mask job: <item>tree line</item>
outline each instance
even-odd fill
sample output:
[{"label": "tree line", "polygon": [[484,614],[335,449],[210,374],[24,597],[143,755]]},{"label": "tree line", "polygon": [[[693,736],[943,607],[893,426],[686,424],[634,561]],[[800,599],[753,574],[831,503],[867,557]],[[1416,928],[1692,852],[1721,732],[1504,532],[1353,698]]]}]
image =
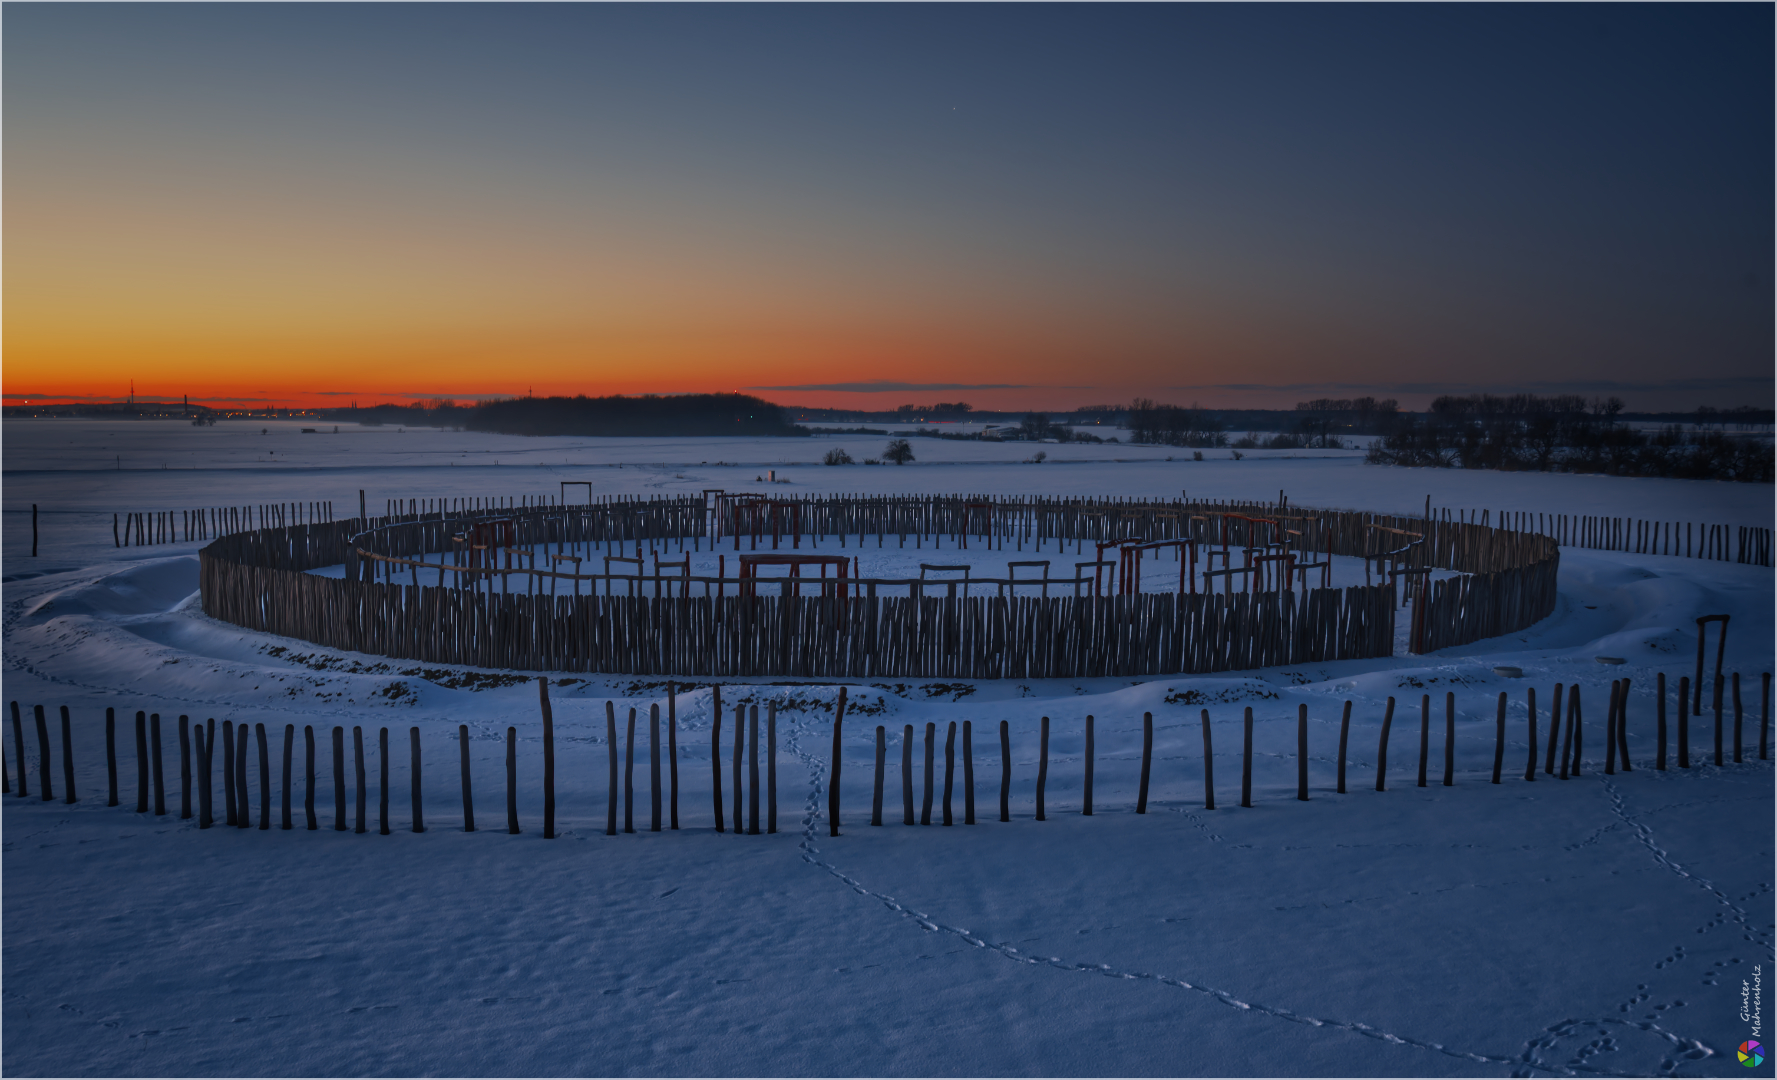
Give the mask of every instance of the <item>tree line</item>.
[{"label": "tree line", "polygon": [[1773,481],[1773,450],[1768,440],[1733,437],[1719,430],[1685,430],[1679,425],[1666,425],[1648,433],[1619,421],[1624,402],[1615,397],[1588,400],[1576,395],[1539,396],[1527,394],[1439,396],[1425,415],[1409,420],[1371,445],[1365,460],[1373,464],[1536,471],[1599,472],[1615,475],[1732,480],[1769,483]]}]

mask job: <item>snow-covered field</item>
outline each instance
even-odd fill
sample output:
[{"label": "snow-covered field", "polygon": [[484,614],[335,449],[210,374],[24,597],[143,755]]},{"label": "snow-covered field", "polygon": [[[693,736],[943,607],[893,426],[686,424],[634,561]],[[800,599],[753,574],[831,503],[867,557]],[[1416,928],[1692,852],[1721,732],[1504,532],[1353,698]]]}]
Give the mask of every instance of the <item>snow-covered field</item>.
[{"label": "snow-covered field", "polygon": [[[1741,1073],[1742,989],[1772,965],[1772,770],[1756,759],[1759,673],[1773,667],[1772,571],[1696,560],[1564,550],[1559,611],[1527,632],[1433,655],[1197,678],[851,686],[844,745],[842,836],[827,836],[826,787],[834,685],[724,684],[724,795],[731,800],[733,705],[778,703],[779,835],[712,832],[710,686],[677,687],[681,831],[648,833],[647,710],[669,692],[655,679],[553,679],[560,839],[541,839],[541,733],[536,689],[246,633],[196,611],[194,544],[117,551],[109,542],[111,512],[330,498],[343,516],[358,498],[541,494],[586,478],[603,494],[745,489],[770,468],[795,491],[964,491],[1270,498],[1399,512],[1447,506],[1772,524],[1771,489],[1745,485],[1371,468],[1352,452],[1263,452],[1168,462],[1164,448],[1051,446],[1045,465],[1022,464],[1032,446],[916,440],[917,463],[902,468],[810,465],[832,444],[875,455],[882,440],[536,440],[387,428],[300,434],[300,422],[223,426],[42,421],[5,424],[4,697],[24,707],[31,796],[4,805],[4,1070],[12,1075],[711,1074],[1729,1075]],[[273,734],[274,815],[282,730],[297,726],[297,830],[234,830],[134,812],[134,711],[160,712],[176,778],[176,716],[265,724]],[[1743,672],[1749,761],[1712,765],[1712,718],[1692,724],[1693,769],[1653,769],[1654,675],[1690,672],[1698,614],[1731,613],[1726,670]],[[950,827],[900,825],[902,727],[936,724],[939,820],[947,724],[972,723],[978,825]],[[1586,712],[1585,775],[1525,783],[1527,691],[1535,688],[1542,736],[1554,683],[1580,686]],[[637,834],[606,837],[606,702],[638,710]],[[334,833],[328,737],[334,724],[366,728],[371,832]],[[79,803],[63,804],[59,741],[53,757],[57,802],[40,801],[31,705],[72,710]],[[1610,679],[1630,677],[1632,773],[1603,775],[1603,720]],[[302,726],[320,742],[319,832],[301,827]],[[461,832],[456,725],[469,725],[480,832]],[[410,833],[408,728],[421,730],[428,833]],[[118,710],[122,807],[104,806],[103,714]],[[503,830],[505,727],[519,733],[519,837]],[[868,827],[876,725],[888,735],[886,826]],[[392,836],[376,835],[379,727],[390,727]],[[1134,815],[1143,712],[1155,717],[1151,812]],[[1239,807],[1242,709],[1255,711],[1255,806]],[[1046,822],[1033,821],[1039,717],[1051,717]],[[1012,731],[1011,823],[998,822],[998,721]],[[1509,693],[1506,783],[1489,784],[1498,692]],[[1295,800],[1297,708],[1308,705],[1311,801]],[[1456,783],[1441,786],[1444,693],[1457,695]],[[1086,715],[1095,717],[1095,815],[1080,815]],[[1333,792],[1341,705],[1353,701],[1347,795]],[[1432,695],[1430,787],[1416,788],[1421,694]],[[1387,792],[1375,791],[1378,738],[1387,697],[1395,696]],[[1211,714],[1217,810],[1205,810],[1202,708]],[[41,555],[28,557],[30,504],[40,506]]]}]

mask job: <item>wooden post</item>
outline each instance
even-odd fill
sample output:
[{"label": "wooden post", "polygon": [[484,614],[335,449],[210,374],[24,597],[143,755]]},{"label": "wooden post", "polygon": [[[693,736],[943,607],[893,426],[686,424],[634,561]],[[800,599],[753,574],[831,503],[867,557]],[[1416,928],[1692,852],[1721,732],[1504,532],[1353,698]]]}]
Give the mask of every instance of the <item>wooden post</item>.
[{"label": "wooden post", "polygon": [[200,829],[209,829],[213,824],[212,810],[211,763],[212,748],[207,740],[204,727],[200,723],[195,729],[196,754],[200,781],[198,819]]},{"label": "wooden post", "polygon": [[1044,800],[1048,762],[1049,730],[1049,717],[1042,716],[1040,726],[1039,766],[1036,789],[1036,820],[1041,821],[1046,820]]},{"label": "wooden post", "polygon": [[[1011,779],[1011,761],[1009,739],[1009,721],[1001,720],[999,729],[1002,763],[1000,793],[1000,821],[1009,823],[1009,791]],[[910,793],[909,795],[909,817],[911,810]],[[910,739],[911,731],[910,725],[907,730]]]},{"label": "wooden post", "polygon": [[[188,821],[192,812],[192,718],[179,713],[179,821]],[[65,704],[62,708],[62,718],[68,718],[68,708]],[[73,790],[73,776],[69,776],[68,790]],[[64,737],[62,743],[66,749],[66,726],[64,722]]]},{"label": "wooden post", "polygon": [[1724,727],[1723,706],[1724,698],[1722,681],[1718,677],[1715,682],[1712,697],[1714,720],[1714,763],[1718,768],[1724,764]]},{"label": "wooden post", "polygon": [[1554,775],[1555,763],[1558,742],[1563,728],[1563,684],[1557,683],[1554,689],[1552,704],[1549,735],[1543,771],[1545,775]]},{"label": "wooden post", "polygon": [[777,830],[776,755],[776,717],[777,707],[774,701],[768,703],[766,754],[767,788],[767,834],[775,834]]},{"label": "wooden post", "polygon": [[732,758],[732,782],[733,786],[732,809],[734,831],[738,836],[744,833],[743,802],[744,785],[742,771],[746,721],[746,706],[737,704],[734,720],[735,730]]},{"label": "wooden post", "polygon": [[[543,835],[545,839],[555,839],[555,764],[552,709],[548,694],[548,679],[539,675],[538,682],[543,733],[544,787],[544,820]],[[656,754],[655,787],[658,792],[658,755]],[[655,798],[655,810],[656,828],[658,828],[658,794]]]},{"label": "wooden post", "polygon": [[1632,771],[1626,734],[1627,710],[1630,698],[1631,680],[1625,678],[1621,682],[1616,721],[1616,732],[1620,770],[1625,773]]},{"label": "wooden post", "polygon": [[1395,708],[1395,701],[1392,696],[1387,699],[1384,718],[1379,737],[1376,788],[1378,792],[1385,791],[1388,747],[1393,715]]},{"label": "wooden post", "polygon": [[1350,719],[1353,703],[1349,699],[1344,702],[1338,746],[1336,792],[1340,794],[1346,794],[1346,765]]},{"label": "wooden post", "polygon": [[366,822],[367,790],[362,731],[361,725],[354,725],[353,730],[355,817],[353,832],[363,835],[367,830]]},{"label": "wooden post", "polygon": [[[619,785],[618,740],[613,701],[607,701],[608,791],[607,824],[606,835],[617,835],[617,814]],[[720,794],[718,789],[717,804],[717,829],[721,832],[721,817]],[[718,745],[714,759],[718,762],[717,771],[718,786],[720,777]],[[719,733],[720,722],[718,713],[715,726]]]},{"label": "wooden post", "polygon": [[841,687],[837,704],[833,732],[832,772],[829,793],[829,814],[830,836],[839,836],[840,830],[841,732],[846,703],[846,689]]},{"label": "wooden post", "polygon": [[[147,813],[149,808],[148,802],[149,780],[147,721],[145,711],[138,710],[136,714],[136,743],[138,800],[136,813]],[[231,798],[231,809],[229,825],[235,824]],[[20,746],[21,768],[21,778],[23,775],[22,759],[23,752],[21,740]],[[228,730],[225,725],[225,739],[228,739]],[[232,757],[229,764],[232,770]]]},{"label": "wooden post", "polygon": [[1689,676],[1681,676],[1679,683],[1677,747],[1678,768],[1689,768],[1689,743],[1688,718],[1690,710]]},{"label": "wooden post", "polygon": [[975,824],[975,793],[973,776],[971,722],[966,720],[962,723],[963,747],[964,799],[964,823],[968,825]]},{"label": "wooden post", "polygon": [[[315,804],[316,772],[315,759],[315,739],[312,725],[304,725],[305,745],[305,808],[306,828],[309,832],[319,830]],[[207,793],[208,778],[206,774],[205,784]]]},{"label": "wooden post", "polygon": [[1241,797],[1240,806],[1251,808],[1253,740],[1253,709],[1249,706],[1244,710],[1244,740]]},{"label": "wooden post", "polygon": [[1453,692],[1446,692],[1446,724],[1444,748],[1444,771],[1443,786],[1453,786],[1454,778],[1454,769],[1455,713]]},{"label": "wooden post", "polygon": [[389,755],[388,732],[387,727],[381,727],[379,733],[379,835],[390,835],[388,820]]},{"label": "wooden post", "polygon": [[[1745,758],[1741,757],[1740,744],[1740,671],[1734,671],[1734,763],[1737,767]],[[62,729],[68,727],[68,708],[65,704],[62,708]],[[68,773],[69,790],[73,788],[73,773]],[[69,803],[73,803],[73,790],[69,791]],[[64,739],[63,744],[69,743]]]},{"label": "wooden post", "polygon": [[623,782],[624,812],[624,822],[623,831],[627,834],[635,832],[633,817],[633,777],[635,750],[636,708],[630,707],[628,714]]},{"label": "wooden post", "polygon": [[[509,835],[516,835],[521,833],[519,822],[517,800],[517,767],[516,728],[509,725],[506,735],[506,778],[508,829]],[[613,791],[615,777],[613,768]]]},{"label": "wooden post", "polygon": [[[332,749],[335,804],[335,831],[343,831],[347,830],[346,815],[346,792],[344,746],[344,732],[342,726],[335,725],[332,730]],[[228,824],[234,824],[232,813]],[[225,746],[227,728],[225,724]]]},{"label": "wooden post", "polygon": [[[108,800],[106,805],[112,807],[119,805],[117,768],[115,710],[109,706],[106,710],[105,730],[108,783]],[[17,702],[12,702],[12,712],[15,734],[18,728],[18,709]],[[20,779],[20,794],[23,794],[24,777],[21,770]]]},{"label": "wooden post", "polygon": [[[722,833],[724,829],[721,758],[721,734],[722,710],[719,687],[712,687],[712,753],[711,757],[713,778],[712,784],[715,832]],[[616,776],[615,753],[613,748],[611,774],[612,790],[615,791]],[[610,720],[612,746],[615,742],[614,720]],[[615,795],[612,794],[612,813],[614,822]],[[607,831],[614,833],[614,828]],[[608,713],[611,707],[607,705]]]},{"label": "wooden post", "polygon": [[259,829],[270,830],[270,769],[268,737],[263,723],[258,721],[255,725],[256,741],[258,753],[260,796]]},{"label": "wooden post", "polygon": [[472,792],[472,780],[469,747],[468,729],[466,724],[459,724],[459,735],[461,788],[464,818],[464,832],[475,832],[475,825]]},{"label": "wooden post", "polygon": [[759,714],[758,707],[755,703],[749,710],[748,755],[748,788],[749,792],[748,805],[748,835],[760,835],[760,807]]},{"label": "wooden post", "polygon": [[1422,695],[1422,717],[1419,750],[1417,782],[1417,786],[1422,788],[1427,786],[1429,746],[1429,695]]},{"label": "wooden post", "polygon": [[[43,705],[34,705],[34,717],[39,749],[39,765],[41,796],[43,801],[53,801],[50,742]],[[156,812],[164,814],[164,802],[158,799],[160,786],[156,783],[157,802],[161,802],[160,809]],[[158,714],[156,714],[156,731],[158,735]]]},{"label": "wooden post", "polygon": [[1215,809],[1213,770],[1213,753],[1210,716],[1207,709],[1202,709],[1201,714],[1201,725],[1204,748],[1204,778],[1205,808],[1209,810]]},{"label": "wooden post", "polygon": [[281,810],[281,829],[287,831],[293,829],[292,807],[292,782],[294,739],[295,729],[293,723],[287,723],[285,729],[282,759]]},{"label": "wooden post", "polygon": [[904,728],[902,763],[902,787],[904,810],[904,825],[915,825],[913,787],[913,760],[912,753],[914,728],[908,723]]},{"label": "wooden post", "polygon": [[884,726],[878,725],[876,729],[876,746],[871,825],[876,827],[881,825],[886,756],[886,731]]},{"label": "wooden post", "polygon": [[931,811],[934,800],[935,774],[935,723],[929,721],[925,727],[924,750],[924,764],[922,802],[920,825],[927,826],[931,825]]},{"label": "wooden post", "polygon": [[1577,697],[1578,685],[1570,688],[1567,712],[1563,729],[1560,764],[1558,778],[1566,781],[1569,777],[1574,726],[1574,702]]},{"label": "wooden post", "polygon": [[1151,765],[1153,736],[1153,724],[1151,712],[1143,712],[1143,731],[1142,758],[1140,772],[1136,813],[1144,815],[1147,811]]},{"label": "wooden post", "polygon": [[28,794],[28,776],[21,716],[18,701],[11,701],[10,706],[16,763],[19,777],[18,796],[23,797]]},{"label": "wooden post", "polygon": [[952,799],[954,782],[956,725],[956,721],[949,721],[945,746],[945,771],[942,812],[943,826],[953,826]]},{"label": "wooden post", "polygon": [[[675,831],[679,830],[678,770],[676,741],[676,687],[669,681],[668,688],[667,734],[669,775],[669,804],[670,830]],[[773,815],[775,827],[775,812]]]},{"label": "wooden post", "polygon": [[421,833],[426,830],[426,821],[425,806],[419,788],[419,728],[407,728],[407,751],[412,766],[409,770],[409,777],[414,793],[414,832]]},{"label": "wooden post", "polygon": [[[75,786],[70,713],[68,706],[64,705],[60,707],[62,756],[65,800],[68,805],[77,802]],[[190,818],[190,777],[188,743],[186,735],[186,717],[181,717],[180,731],[182,748],[186,751],[182,755],[183,804],[181,818]],[[1739,709],[1738,686],[1736,673],[1736,747],[1738,756]]]},{"label": "wooden post", "polygon": [[1506,727],[1507,693],[1502,691],[1498,696],[1496,726],[1496,745],[1491,783],[1500,784],[1503,767]]}]

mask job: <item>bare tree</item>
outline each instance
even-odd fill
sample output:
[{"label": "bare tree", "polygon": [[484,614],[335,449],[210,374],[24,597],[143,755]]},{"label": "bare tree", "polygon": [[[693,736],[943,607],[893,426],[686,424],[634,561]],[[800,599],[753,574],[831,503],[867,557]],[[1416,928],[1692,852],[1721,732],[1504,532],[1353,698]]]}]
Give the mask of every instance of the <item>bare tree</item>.
[{"label": "bare tree", "polygon": [[906,439],[895,439],[888,442],[883,455],[884,459],[892,461],[897,465],[902,465],[915,459],[910,445]]}]

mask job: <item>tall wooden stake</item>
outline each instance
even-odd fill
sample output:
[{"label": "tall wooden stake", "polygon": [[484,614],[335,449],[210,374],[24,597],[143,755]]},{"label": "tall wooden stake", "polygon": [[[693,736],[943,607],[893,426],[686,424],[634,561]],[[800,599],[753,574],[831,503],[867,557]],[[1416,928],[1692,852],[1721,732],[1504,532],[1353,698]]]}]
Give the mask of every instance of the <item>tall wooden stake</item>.
[{"label": "tall wooden stake", "polygon": [[1244,713],[1244,744],[1242,765],[1241,806],[1251,808],[1251,798],[1254,721],[1252,707],[1246,707]]},{"label": "tall wooden stake", "polygon": [[[543,835],[546,840],[555,838],[556,803],[555,798],[555,762],[552,708],[548,693],[548,679],[540,676],[538,680],[543,737],[544,791],[544,814]],[[658,826],[658,796],[656,796],[656,826]],[[656,781],[658,781],[658,769],[656,769]]]},{"label": "tall wooden stake", "polygon": [[389,780],[389,763],[388,730],[385,726],[379,729],[378,751],[379,755],[379,835],[390,835],[388,820],[389,800],[388,796]]},{"label": "tall wooden stake", "polygon": [[506,735],[506,778],[508,829],[509,835],[516,835],[521,833],[519,821],[517,799],[517,765],[516,726],[509,726]]},{"label": "tall wooden stake", "polygon": [[[1010,822],[1009,807],[1009,792],[1011,780],[1011,762],[1009,732],[1009,722],[1003,719],[999,725],[999,731],[1001,754],[1000,818],[1001,822]],[[909,790],[908,804],[909,818],[911,815],[911,801]],[[910,725],[907,730],[910,741],[911,731]]]},{"label": "tall wooden stake", "polygon": [[[335,831],[343,831],[347,830],[346,815],[346,784],[344,770],[344,736],[343,727],[337,725],[332,728],[333,773],[335,800]],[[234,825],[232,810],[227,824]],[[227,746],[227,725],[225,724],[225,746]]]},{"label": "tall wooden stake", "polygon": [[1498,695],[1496,726],[1496,745],[1491,783],[1500,784],[1503,767],[1506,731],[1507,693],[1503,691]]},{"label": "tall wooden stake", "polygon": [[461,788],[465,832],[475,831],[468,729],[466,724],[459,724],[459,745]]},{"label": "tall wooden stake", "polygon": [[964,799],[964,824],[971,825],[975,823],[975,794],[972,763],[972,750],[971,721],[965,720],[962,725],[963,745]]},{"label": "tall wooden stake", "polygon": [[[721,734],[722,712],[719,687],[712,687],[712,753],[711,757],[713,777],[712,785],[715,829],[718,833],[724,832],[721,756]],[[614,750],[613,749],[612,780],[614,790],[616,774]],[[612,726],[612,739],[614,744],[614,720]]]},{"label": "tall wooden stake", "polygon": [[676,832],[679,828],[679,793],[677,752],[676,743],[676,686],[669,682],[668,687],[667,735],[669,775],[669,829]]},{"label": "tall wooden stake", "polygon": [[882,823],[881,816],[885,775],[886,753],[886,728],[878,724],[876,731],[876,745],[871,824],[879,827]]},{"label": "tall wooden stake", "polygon": [[1418,764],[1417,787],[1427,787],[1429,746],[1429,695],[1422,695],[1422,709]]},{"label": "tall wooden stake", "polygon": [[633,806],[634,798],[633,785],[636,733],[636,709],[632,706],[628,711],[623,782],[624,803],[623,808],[623,830],[626,834],[634,832]]},{"label": "tall wooden stake", "polygon": [[[305,745],[305,822],[307,831],[318,831],[318,822],[315,801],[316,777],[316,749],[313,725],[304,725]],[[207,772],[205,777],[206,793],[208,785],[208,777]]]},{"label": "tall wooden stake", "polygon": [[839,836],[840,829],[841,732],[846,703],[846,689],[842,686],[837,703],[833,731],[832,773],[829,790],[829,814],[830,836]]},{"label": "tall wooden stake", "polygon": [[[62,757],[65,798],[67,805],[77,802],[75,786],[70,712],[68,706],[64,705],[60,707]],[[182,716],[180,727],[182,748],[186,751],[182,756],[183,804],[181,818],[190,818],[190,779],[188,741],[185,735],[186,723]],[[1736,673],[1735,695],[1736,707],[1736,734],[1737,762],[1739,740],[1738,677]]]},{"label": "tall wooden stake", "polygon": [[255,727],[259,766],[260,798],[259,826],[260,830],[270,830],[270,793],[271,789],[270,776],[269,745],[268,736],[263,723],[256,723]]},{"label": "tall wooden stake", "polygon": [[1350,720],[1353,702],[1347,699],[1343,706],[1337,757],[1336,793],[1346,794],[1346,766]]},{"label": "tall wooden stake", "polygon": [[287,723],[284,734],[281,777],[281,830],[293,830],[293,802],[292,787],[295,728],[293,723]]},{"label": "tall wooden stake", "polygon": [[1207,709],[1202,709],[1201,714],[1201,725],[1204,748],[1204,778],[1205,808],[1211,810],[1215,809],[1213,770],[1213,753],[1210,716]]},{"label": "tall wooden stake", "polygon": [[1384,718],[1379,735],[1376,789],[1379,793],[1385,790],[1387,767],[1387,758],[1393,713],[1395,709],[1395,700],[1392,696],[1387,699]]},{"label": "tall wooden stake", "polygon": [[1144,712],[1143,723],[1142,759],[1140,772],[1136,813],[1144,815],[1147,811],[1151,766],[1153,735],[1153,724],[1151,712]]},{"label": "tall wooden stake", "polygon": [[901,769],[904,816],[904,825],[915,825],[913,771],[913,742],[914,730],[911,724],[904,725],[903,740],[902,765]]},{"label": "tall wooden stake", "polygon": [[[105,732],[108,781],[108,797],[107,806],[119,806],[117,767],[115,709],[108,706],[106,710]],[[17,702],[12,702],[15,732],[18,725],[18,715]],[[21,789],[23,785],[23,775],[21,771],[20,781]]]}]

